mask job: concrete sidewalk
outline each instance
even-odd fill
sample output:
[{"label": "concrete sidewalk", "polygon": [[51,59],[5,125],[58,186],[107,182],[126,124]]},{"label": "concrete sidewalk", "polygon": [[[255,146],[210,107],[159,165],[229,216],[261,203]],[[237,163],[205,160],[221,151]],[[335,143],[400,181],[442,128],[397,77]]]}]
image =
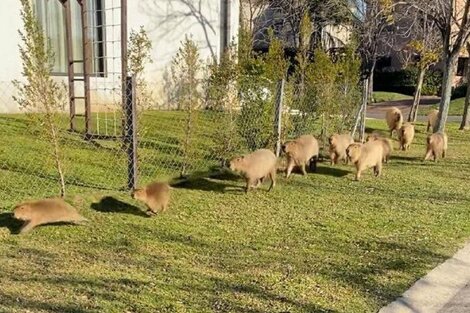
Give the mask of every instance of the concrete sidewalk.
[{"label": "concrete sidewalk", "polygon": [[380,310],[379,313],[470,313],[470,242],[467,245],[456,253],[453,257],[437,267],[417,282],[398,299]]}]

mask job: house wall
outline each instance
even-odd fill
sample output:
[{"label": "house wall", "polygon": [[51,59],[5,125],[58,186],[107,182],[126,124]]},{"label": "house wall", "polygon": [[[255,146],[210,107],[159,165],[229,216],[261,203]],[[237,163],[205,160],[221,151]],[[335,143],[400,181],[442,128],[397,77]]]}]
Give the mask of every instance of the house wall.
[{"label": "house wall", "polygon": [[[199,45],[201,60],[208,60],[213,57],[218,58],[223,50],[221,46],[223,26],[222,19],[222,1],[227,1],[229,9],[228,33],[228,37],[236,41],[239,27],[239,0],[146,0],[134,1],[128,0],[128,32],[132,29],[138,30],[140,26],[144,26],[153,45],[152,54],[153,63],[148,66],[145,74],[150,84],[155,97],[156,104],[161,104],[165,98],[163,89],[165,73],[185,36],[190,36]],[[20,41],[18,31],[22,26],[20,15],[20,2],[16,0],[1,0],[0,5],[0,26],[2,37],[2,58],[0,58],[0,113],[12,113],[19,112],[18,106],[12,99],[15,89],[10,81],[17,79],[22,80],[21,69],[21,62],[18,49]],[[104,78],[91,78],[92,98],[101,100],[94,102],[96,111],[103,104],[108,104],[115,101],[116,95],[111,95],[107,89],[116,83],[117,74],[111,74]],[[108,42],[107,47],[108,53],[107,66],[110,71],[118,71],[120,62],[112,59],[113,56],[119,56],[118,48]],[[119,29],[112,30],[107,27],[107,40],[116,39],[119,34]],[[118,22],[119,16],[113,16],[112,11],[106,11],[106,23]],[[112,3],[119,3],[115,0],[105,0],[105,7],[110,8]],[[56,77],[64,81],[65,77]],[[80,112],[80,106],[76,106]]]}]

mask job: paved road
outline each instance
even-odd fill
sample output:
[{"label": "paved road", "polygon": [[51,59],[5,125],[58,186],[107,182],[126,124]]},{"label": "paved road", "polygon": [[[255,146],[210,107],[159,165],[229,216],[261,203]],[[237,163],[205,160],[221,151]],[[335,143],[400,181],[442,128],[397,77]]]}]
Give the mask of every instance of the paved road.
[{"label": "paved road", "polygon": [[[408,116],[412,104],[412,100],[401,100],[399,101],[393,101],[380,103],[368,106],[367,111],[367,117],[370,118],[380,119],[384,119],[386,110],[393,106],[398,107],[403,113],[405,120]],[[436,104],[439,102],[439,98],[435,97],[426,97],[421,100],[420,105],[422,107],[428,107]],[[461,116],[448,116],[448,122],[461,122]],[[426,116],[418,116],[418,121],[422,122],[426,122]]]}]

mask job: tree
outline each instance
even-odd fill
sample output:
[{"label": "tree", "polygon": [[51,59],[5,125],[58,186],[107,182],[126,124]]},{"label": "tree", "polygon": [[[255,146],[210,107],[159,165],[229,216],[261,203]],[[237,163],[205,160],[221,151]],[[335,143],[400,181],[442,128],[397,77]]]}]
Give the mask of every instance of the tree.
[{"label": "tree", "polygon": [[[459,129],[462,130],[468,130],[470,127],[470,117],[469,113],[470,99],[470,88],[468,87],[470,83],[470,62],[468,62],[466,72],[466,80],[467,88],[465,100],[464,107],[461,124]],[[470,55],[470,43],[466,44],[467,53]]]},{"label": "tree", "polygon": [[470,0],[461,1],[461,2],[445,0],[424,1],[420,0],[415,0],[410,7],[417,12],[416,19],[419,19],[425,16],[430,20],[434,21],[440,33],[442,40],[442,59],[444,64],[442,88],[442,92],[439,107],[438,121],[434,130],[436,132],[443,132],[446,124],[452,91],[452,87],[456,72],[457,61],[462,49],[468,41],[470,34]]},{"label": "tree", "polygon": [[197,113],[201,103],[202,99],[200,91],[200,81],[199,77],[202,66],[198,48],[194,41],[190,38],[186,37],[172,61],[171,70],[171,76],[175,86],[178,86],[177,102],[180,103],[180,108],[186,112],[185,120],[184,135],[181,144],[182,157],[181,172],[181,177],[187,174],[195,153],[193,139],[196,133],[197,119]]},{"label": "tree", "polygon": [[418,55],[419,59],[416,63],[416,65],[418,72],[417,82],[412,107],[409,113],[408,122],[416,122],[418,110],[425,75],[428,69],[439,61],[440,57],[440,52],[441,41],[439,35],[436,31],[434,20],[428,21],[426,17],[425,17],[412,28],[414,38],[409,42],[408,46],[412,51]]},{"label": "tree", "polygon": [[22,82],[17,80],[13,82],[18,91],[18,95],[13,98],[19,105],[29,116],[33,125],[37,127],[39,133],[46,141],[50,146],[49,152],[53,158],[55,167],[59,177],[60,193],[61,197],[65,197],[65,182],[63,164],[63,156],[60,145],[60,131],[59,127],[60,111],[65,105],[66,94],[64,85],[54,81],[51,77],[51,74],[54,62],[54,55],[50,45],[41,28],[33,11],[29,0],[21,0],[21,14],[24,29],[19,31],[20,36],[22,43],[19,48],[23,71],[26,82]]},{"label": "tree", "polygon": [[357,115],[355,124],[352,131],[353,137],[358,127],[360,140],[364,141],[365,125],[365,120],[367,103],[371,101],[373,90],[373,80],[377,59],[380,54],[386,53],[386,50],[392,46],[395,37],[393,34],[394,30],[394,11],[396,4],[391,0],[357,0],[353,2],[352,13],[354,19],[353,23],[354,29],[354,34],[358,43],[358,52],[362,58],[362,70],[363,92],[362,103]]}]

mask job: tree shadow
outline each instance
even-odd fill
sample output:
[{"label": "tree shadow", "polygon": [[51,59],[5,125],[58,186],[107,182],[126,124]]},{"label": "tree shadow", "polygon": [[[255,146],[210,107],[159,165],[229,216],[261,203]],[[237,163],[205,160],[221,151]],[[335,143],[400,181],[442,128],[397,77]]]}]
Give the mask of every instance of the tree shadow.
[{"label": "tree shadow", "polygon": [[18,234],[20,229],[24,222],[18,220],[13,217],[13,213],[1,213],[0,216],[0,228],[7,228],[10,232],[10,234]]},{"label": "tree shadow", "polygon": [[69,304],[58,304],[45,302],[34,300],[27,299],[16,294],[8,294],[1,292],[0,297],[2,300],[2,305],[6,306],[13,310],[13,309],[17,308],[23,310],[30,311],[28,310],[37,311],[57,312],[64,313],[87,313],[91,311],[80,308],[75,305]]},{"label": "tree shadow", "polygon": [[104,213],[117,213],[134,215],[144,217],[149,217],[147,213],[143,211],[138,207],[125,202],[119,200],[113,197],[108,196],[103,198],[97,203],[92,203],[90,208],[96,211]]}]

